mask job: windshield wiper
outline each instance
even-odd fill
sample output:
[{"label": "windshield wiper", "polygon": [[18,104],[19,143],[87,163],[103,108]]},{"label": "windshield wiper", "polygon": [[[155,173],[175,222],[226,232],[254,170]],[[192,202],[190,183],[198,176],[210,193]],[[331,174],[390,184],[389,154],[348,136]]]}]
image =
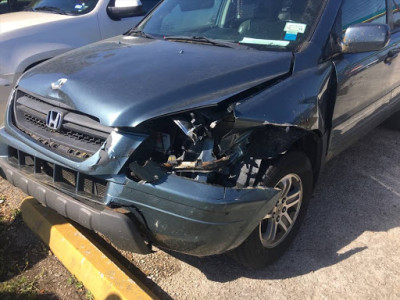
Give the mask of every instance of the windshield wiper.
[{"label": "windshield wiper", "polygon": [[233,48],[238,45],[232,42],[223,41],[211,39],[208,38],[203,36],[191,36],[193,37],[187,36],[165,36],[164,39],[166,40],[180,42],[196,43],[205,44],[221,47]]},{"label": "windshield wiper", "polygon": [[64,15],[67,15],[67,13],[61,9],[57,7],[49,6],[40,6],[42,7],[37,7],[32,10],[35,11],[45,11],[52,12]]},{"label": "windshield wiper", "polygon": [[149,39],[155,39],[155,37],[149,34],[144,32],[145,31],[135,30],[131,30],[126,33],[129,35],[131,35],[143,37]]}]

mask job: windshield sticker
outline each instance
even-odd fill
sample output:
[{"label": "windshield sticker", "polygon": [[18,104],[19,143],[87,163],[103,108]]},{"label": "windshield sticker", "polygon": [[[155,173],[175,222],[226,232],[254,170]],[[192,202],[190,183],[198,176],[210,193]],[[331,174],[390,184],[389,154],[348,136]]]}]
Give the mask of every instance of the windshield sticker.
[{"label": "windshield sticker", "polygon": [[304,34],[307,26],[306,24],[298,23],[293,23],[287,22],[284,31],[291,34],[296,34],[300,33]]},{"label": "windshield sticker", "polygon": [[287,32],[284,38],[285,40],[290,41],[296,41],[297,39],[297,34],[295,33],[291,33]]},{"label": "windshield sticker", "polygon": [[238,42],[240,43],[255,44],[262,45],[275,46],[279,46],[284,47],[289,45],[290,43],[289,41],[273,40],[258,39],[252,38],[244,37],[242,41]]}]

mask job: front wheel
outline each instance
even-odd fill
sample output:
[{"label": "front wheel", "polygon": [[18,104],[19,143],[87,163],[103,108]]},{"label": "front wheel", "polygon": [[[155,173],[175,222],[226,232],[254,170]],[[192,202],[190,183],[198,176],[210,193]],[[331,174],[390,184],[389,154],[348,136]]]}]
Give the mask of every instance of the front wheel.
[{"label": "front wheel", "polygon": [[279,188],[281,192],[280,196],[274,208],[265,216],[247,239],[236,249],[232,251],[233,256],[239,263],[252,268],[262,268],[270,264],[275,261],[287,250],[299,229],[306,214],[309,200],[311,198],[313,187],[313,175],[311,163],[306,155],[301,152],[290,152],[268,166],[261,183],[262,186]]}]

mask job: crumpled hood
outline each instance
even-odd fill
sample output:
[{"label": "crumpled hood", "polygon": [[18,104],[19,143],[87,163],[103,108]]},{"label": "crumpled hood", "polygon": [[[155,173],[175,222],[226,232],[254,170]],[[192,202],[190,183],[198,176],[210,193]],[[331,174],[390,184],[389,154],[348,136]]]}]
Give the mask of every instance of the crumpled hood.
[{"label": "crumpled hood", "polygon": [[0,18],[0,34],[2,34],[13,31],[18,30],[25,30],[29,28],[43,24],[47,24],[71,18],[71,16],[50,13],[38,12],[22,11],[20,12],[2,14]]},{"label": "crumpled hood", "polygon": [[[119,127],[133,127],[146,120],[173,113],[216,104],[235,94],[290,72],[292,59],[292,53],[249,50],[242,48],[233,49],[220,47],[120,36],[71,51],[34,68],[21,77],[19,86],[24,90],[49,99],[56,100],[55,103],[97,117],[103,125]],[[56,86],[60,79],[64,79],[62,86]]]}]

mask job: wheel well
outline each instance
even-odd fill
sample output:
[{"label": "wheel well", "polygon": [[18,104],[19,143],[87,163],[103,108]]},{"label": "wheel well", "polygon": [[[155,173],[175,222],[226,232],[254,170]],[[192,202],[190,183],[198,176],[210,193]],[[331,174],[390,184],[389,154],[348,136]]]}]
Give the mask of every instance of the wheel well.
[{"label": "wheel well", "polygon": [[323,139],[322,134],[318,131],[307,131],[298,127],[270,126],[260,128],[253,133],[247,150],[250,157],[258,159],[275,159],[290,151],[295,150],[302,151],[310,160],[313,169],[314,183],[316,183],[320,172],[323,155]]},{"label": "wheel well", "polygon": [[316,184],[321,168],[322,159],[323,151],[323,139],[318,133],[314,132],[310,132],[304,136],[294,143],[291,150],[297,150],[301,151],[306,154],[310,161],[313,169],[314,181],[314,185]]}]

